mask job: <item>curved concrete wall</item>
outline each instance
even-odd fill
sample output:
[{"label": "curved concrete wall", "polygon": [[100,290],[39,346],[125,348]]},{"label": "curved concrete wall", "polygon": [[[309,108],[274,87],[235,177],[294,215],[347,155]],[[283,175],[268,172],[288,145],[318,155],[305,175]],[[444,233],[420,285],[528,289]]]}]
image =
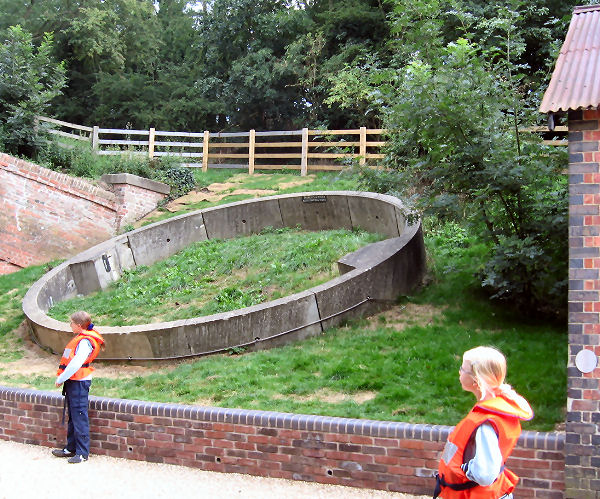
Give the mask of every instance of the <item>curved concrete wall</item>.
[{"label": "curved concrete wall", "polygon": [[165,220],[116,237],[89,249],[50,271],[31,287],[23,300],[23,309],[32,332],[40,344],[57,352],[61,351],[72,335],[69,325],[49,317],[45,314],[54,303],[105,288],[120,277],[123,271],[141,265],[150,265],[173,254],[194,242],[214,238],[230,238],[258,233],[266,227],[301,227],[307,231],[357,227],[385,235],[387,239],[364,247],[342,258],[338,263],[341,275],[324,284],[293,295],[251,307],[213,315],[161,323],[99,328],[106,339],[106,350],[98,357],[107,360],[149,360],[202,355],[240,346],[251,348],[267,348],[315,335],[349,318],[369,313],[381,307],[381,302],[395,300],[398,295],[409,293],[421,280],[425,267],[424,245],[419,222],[408,223],[402,203],[395,197],[363,192],[334,191],[282,195],[244,201],[198,211]]}]

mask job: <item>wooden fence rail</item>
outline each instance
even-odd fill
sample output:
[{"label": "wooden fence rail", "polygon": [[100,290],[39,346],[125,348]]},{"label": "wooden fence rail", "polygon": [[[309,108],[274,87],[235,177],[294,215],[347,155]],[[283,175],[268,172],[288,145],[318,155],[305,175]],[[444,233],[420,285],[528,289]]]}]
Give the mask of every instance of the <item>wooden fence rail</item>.
[{"label": "wooden fence rail", "polygon": [[[102,155],[135,154],[149,157],[174,156],[186,159],[185,166],[200,167],[205,171],[209,168],[244,168],[252,175],[255,169],[278,170],[283,169],[300,170],[302,177],[310,171],[323,170],[340,170],[356,163],[379,169],[385,155],[381,152],[387,143],[383,138],[387,130],[362,128],[351,130],[311,130],[304,128],[300,130],[259,132],[252,130],[245,132],[187,132],[163,131],[152,128],[148,130],[116,129],[83,126],[40,116],[37,120],[50,124],[49,132],[58,136],[88,142],[95,153]],[[566,140],[544,140],[547,145],[566,145]],[[543,126],[525,130],[536,134],[547,131]],[[555,131],[563,135],[567,131],[567,127],[557,127]]]},{"label": "wooden fence rail", "polygon": [[51,124],[50,133],[62,137],[89,142],[92,150],[101,155],[137,154],[152,158],[171,155],[188,160],[185,166],[200,167],[205,171],[209,168],[245,168],[252,174],[255,169],[277,170],[282,169],[299,170],[304,177],[309,171],[322,170],[340,170],[354,163],[379,168],[385,155],[380,151],[387,141],[381,139],[386,130],[361,128],[353,130],[303,130],[258,132],[254,130],[246,132],[185,132],[163,131],[152,128],[148,130],[116,129],[83,126],[45,117],[38,117],[39,121]]}]

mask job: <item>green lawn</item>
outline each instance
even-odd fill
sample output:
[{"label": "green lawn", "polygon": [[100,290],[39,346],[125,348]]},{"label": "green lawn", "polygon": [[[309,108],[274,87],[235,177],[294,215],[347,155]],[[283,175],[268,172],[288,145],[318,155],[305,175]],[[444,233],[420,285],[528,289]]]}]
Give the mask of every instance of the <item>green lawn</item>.
[{"label": "green lawn", "polygon": [[58,303],[50,311],[49,316],[66,322],[73,310],[87,310],[98,324],[118,326],[168,321],[208,315],[243,308],[293,294],[328,281],[339,275],[336,262],[341,257],[384,237],[362,231],[336,230],[310,232],[285,228],[276,230],[271,228],[257,235],[227,240],[214,239],[193,244],[171,257],[150,267],[142,266],[124,273],[120,279],[106,290]]},{"label": "green lawn", "polygon": [[[138,377],[114,379],[96,377],[92,393],[103,396],[350,417],[454,425],[474,402],[473,396],[461,390],[458,380],[462,351],[480,344],[497,346],[506,354],[508,361],[508,381],[531,402],[537,416],[523,428],[548,431],[563,422],[566,402],[566,375],[567,341],[566,326],[515,314],[500,306],[491,304],[481,291],[475,275],[488,249],[459,226],[426,221],[425,230],[430,272],[425,287],[410,297],[404,297],[389,311],[330,330],[318,337],[277,349],[233,355],[216,355],[160,368],[154,373]],[[0,369],[3,383],[49,390],[54,389],[52,373],[34,378],[10,373],[10,361],[23,354],[23,346],[14,330],[23,319],[20,302],[28,287],[46,271],[43,265],[0,278]],[[321,175],[321,182],[333,187],[337,176]],[[300,190],[314,190],[311,183]],[[102,321],[96,321],[101,332]]]}]

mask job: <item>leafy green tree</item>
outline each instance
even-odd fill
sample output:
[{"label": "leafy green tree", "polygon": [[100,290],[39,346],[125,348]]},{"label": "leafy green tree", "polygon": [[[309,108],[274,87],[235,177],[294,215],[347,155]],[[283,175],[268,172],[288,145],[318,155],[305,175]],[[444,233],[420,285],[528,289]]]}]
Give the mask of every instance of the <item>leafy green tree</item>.
[{"label": "leafy green tree", "polygon": [[391,132],[388,159],[389,171],[362,171],[363,184],[372,190],[396,193],[413,201],[415,206],[424,212],[468,221],[476,232],[490,243],[490,257],[481,270],[481,281],[492,297],[511,301],[519,307],[542,310],[553,315],[563,315],[567,284],[567,182],[562,172],[566,161],[564,152],[543,146],[539,140],[520,130],[539,119],[540,85],[546,76],[539,61],[530,67],[531,33],[548,38],[549,27],[559,24],[542,1],[530,5],[518,0],[506,0],[492,5],[474,1],[442,0],[409,2],[397,0],[390,16],[392,45],[397,52],[388,67],[374,64],[365,72],[365,65],[349,65],[333,84],[327,102],[349,103],[355,95],[385,112],[385,125]]},{"label": "leafy green tree", "polygon": [[[78,99],[92,101],[92,113],[88,111],[85,119],[115,127],[123,127],[128,123],[146,127],[153,125],[154,98],[156,94],[154,82],[159,63],[160,51],[162,47],[159,22],[152,2],[133,0],[108,0],[81,7],[65,32],[71,54],[71,69],[85,76],[80,85],[72,85],[65,101],[79,94]],[[84,81],[88,83],[88,88],[83,86]]]},{"label": "leafy green tree", "polygon": [[[444,44],[444,37],[443,28],[448,19],[446,12],[450,10],[451,6],[449,0],[396,0],[392,2],[393,8],[389,17],[391,36],[389,43],[394,51],[394,65],[399,68],[413,58],[432,62],[439,57],[440,51]],[[453,30],[453,34],[457,31]]]},{"label": "leafy green tree", "polygon": [[[385,21],[390,9],[387,3],[369,0],[344,0],[339,2],[325,1],[316,1],[306,9],[313,23],[310,31],[299,44],[288,46],[288,60],[295,62],[291,67],[298,77],[297,84],[301,88],[308,107],[311,125],[335,128],[356,128],[362,126],[378,126],[380,119],[378,105],[372,105],[376,100],[372,90],[375,67],[387,68],[392,54],[387,46],[390,34],[389,24]],[[303,67],[308,70],[305,74]]]},{"label": "leafy green tree", "polygon": [[572,7],[582,0],[501,0],[492,3],[481,0],[305,0],[206,0],[195,3],[177,0],[0,0],[0,30],[18,24],[33,35],[33,45],[41,45],[45,31],[54,33],[53,56],[64,62],[68,84],[50,108],[56,116],[72,122],[123,127],[128,123],[137,128],[152,126],[198,130],[288,128],[308,125],[336,128],[378,125],[382,118],[382,109],[397,97],[390,89],[394,84],[393,74],[415,57],[436,67],[441,48],[461,36],[478,43],[486,59],[498,58],[493,51],[503,43],[505,27],[499,19],[511,19],[516,33],[526,48],[513,62],[533,85],[547,79],[549,55],[563,40]]},{"label": "leafy green tree", "polygon": [[554,314],[561,311],[567,284],[566,264],[567,260],[566,231],[568,201],[566,183],[560,172],[564,167],[564,154],[544,146],[532,137],[524,138],[519,130],[525,122],[526,110],[514,96],[519,87],[520,77],[503,73],[508,63],[493,66],[483,58],[478,47],[462,38],[442,49],[439,67],[415,60],[404,68],[398,93],[402,96],[390,110],[387,124],[393,131],[391,139],[390,164],[398,173],[389,184],[405,193],[412,192],[415,205],[426,212],[434,212],[447,217],[465,218],[491,243],[492,255],[482,271],[482,284],[490,290],[493,297],[510,300],[522,307],[548,311]]},{"label": "leafy green tree", "polygon": [[361,64],[353,66],[349,65],[328,78],[330,86],[328,96],[323,102],[330,106],[336,105],[343,109],[351,109],[362,118],[356,120],[358,125],[373,128],[380,128],[384,110],[387,103],[385,97],[393,86],[396,80],[394,72],[388,68],[382,68],[377,60],[373,57],[367,57]]},{"label": "leafy green tree", "polygon": [[289,128],[298,110],[298,89],[294,84],[293,73],[284,61],[286,46],[305,30],[309,20],[304,10],[291,8],[290,2],[279,0],[263,0],[258,2],[247,0],[215,0],[209,10],[199,15],[198,22],[199,39],[198,44],[203,67],[195,86],[210,100],[221,105],[220,113],[214,117],[215,122],[211,128],[266,129]]},{"label": "leafy green tree", "polygon": [[7,30],[4,42],[0,49],[0,144],[10,153],[32,155],[41,144],[42,135],[39,128],[35,126],[35,117],[46,112],[51,100],[60,94],[65,81],[63,64],[52,61],[52,38],[50,34],[45,35],[39,47],[34,46],[32,35],[17,25]]}]

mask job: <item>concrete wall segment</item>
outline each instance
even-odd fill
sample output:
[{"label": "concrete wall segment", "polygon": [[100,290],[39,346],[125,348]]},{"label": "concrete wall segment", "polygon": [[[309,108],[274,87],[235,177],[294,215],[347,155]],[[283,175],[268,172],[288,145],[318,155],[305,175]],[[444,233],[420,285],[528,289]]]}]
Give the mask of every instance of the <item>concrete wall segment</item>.
[{"label": "concrete wall segment", "polygon": [[320,230],[341,229],[352,229],[352,222],[346,194],[327,192],[313,193],[301,193],[293,195],[279,196],[279,205],[284,226],[289,227],[299,226],[303,229],[316,231]]},{"label": "concrete wall segment", "polygon": [[418,282],[420,283],[426,266],[426,255],[423,237],[421,223],[413,223],[406,226],[405,232],[400,236],[398,244],[402,247],[401,253],[395,258],[392,281],[396,286],[395,291],[400,295],[408,295],[414,288],[413,283]]},{"label": "concrete wall segment", "polygon": [[[402,227],[401,235],[367,247],[346,258],[346,268],[342,258],[339,268],[348,270],[354,265],[360,267],[317,287],[285,298],[235,311],[179,321],[131,326],[101,328],[107,339],[107,349],[98,358],[168,358],[201,354],[242,345],[257,348],[278,345],[320,333],[324,327],[330,327],[345,319],[378,310],[382,305],[377,302],[394,300],[400,292],[408,292],[421,281],[425,260],[420,256],[424,249],[419,223]],[[355,221],[364,225],[366,230],[395,234],[394,228],[398,222],[398,212],[405,209],[397,198],[369,193],[341,192],[309,193],[311,197],[306,203],[306,193],[250,200],[199,211],[155,223],[101,243],[65,262],[37,282],[27,293],[23,307],[32,329],[41,343],[54,349],[63,342],[63,331],[70,331],[65,323],[56,330],[55,338],[49,339],[57,322],[44,315],[50,304],[77,293],[85,294],[105,287],[120,276],[124,268],[140,265],[148,265],[173,254],[195,241],[215,237],[233,237],[236,229],[243,235],[260,231],[265,227],[284,223],[280,206],[292,213],[320,213],[312,226],[318,228],[334,225],[335,213],[325,214],[325,209],[341,209],[341,223],[352,226],[351,203]]]},{"label": "concrete wall segment", "polygon": [[204,220],[204,215],[201,211],[190,214],[182,215],[158,222],[127,233],[130,248],[136,266],[149,265],[173,255],[184,248],[195,242],[202,241],[208,238]]},{"label": "concrete wall segment", "polygon": [[377,232],[391,238],[399,236],[404,228],[404,222],[400,228],[396,212],[397,208],[394,204],[389,203],[383,196],[375,198],[358,196],[347,197],[352,226],[354,228],[362,228],[370,232],[370,227],[377,227]]},{"label": "concrete wall segment", "polygon": [[261,198],[261,199],[242,201],[203,210],[203,214],[208,238],[226,239],[236,237],[245,236],[258,233],[267,227],[280,228],[284,226],[278,200],[270,198]]},{"label": "concrete wall segment", "polygon": [[354,269],[333,280],[311,289],[315,293],[324,330],[334,327],[349,319],[371,314],[381,309],[382,304],[369,300],[378,281],[383,276],[378,272],[371,272],[372,269]]}]

